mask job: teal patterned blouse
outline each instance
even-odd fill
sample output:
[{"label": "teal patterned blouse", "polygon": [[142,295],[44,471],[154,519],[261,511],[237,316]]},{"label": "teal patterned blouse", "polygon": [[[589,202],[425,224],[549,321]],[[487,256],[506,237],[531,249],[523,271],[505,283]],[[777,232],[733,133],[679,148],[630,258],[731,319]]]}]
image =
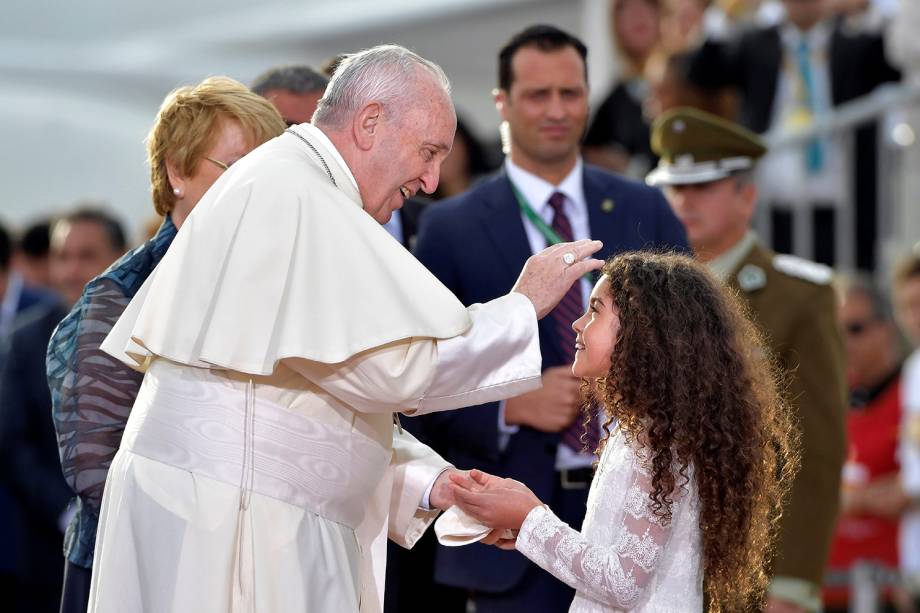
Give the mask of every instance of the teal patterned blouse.
[{"label": "teal patterned blouse", "polygon": [[139,247],[127,253],[102,274],[87,284],[80,299],[55,330],[49,343],[46,366],[52,399],[52,411],[64,476],[76,496],[76,512],[67,529],[64,541],[64,554],[72,564],[91,569],[103,489],[108,469],[119,446],[126,423],[140,386],[142,375],[101,351],[101,344],[138,290],[162,258],[178,231],[168,216],[154,237]]}]

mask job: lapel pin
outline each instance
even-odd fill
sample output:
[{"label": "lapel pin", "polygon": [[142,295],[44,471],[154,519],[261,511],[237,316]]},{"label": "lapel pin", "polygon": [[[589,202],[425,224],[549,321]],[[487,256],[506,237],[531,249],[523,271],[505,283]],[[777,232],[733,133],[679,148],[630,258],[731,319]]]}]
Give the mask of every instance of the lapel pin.
[{"label": "lapel pin", "polygon": [[601,210],[606,213],[609,213],[613,211],[615,204],[613,200],[608,198],[603,200],[601,204]]}]

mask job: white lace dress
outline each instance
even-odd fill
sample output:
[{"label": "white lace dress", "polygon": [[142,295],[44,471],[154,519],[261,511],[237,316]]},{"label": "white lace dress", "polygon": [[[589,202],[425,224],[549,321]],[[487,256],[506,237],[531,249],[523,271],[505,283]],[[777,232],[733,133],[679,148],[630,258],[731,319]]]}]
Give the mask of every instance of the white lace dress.
[{"label": "white lace dress", "polygon": [[517,539],[516,548],[535,563],[577,591],[569,612],[603,612],[618,611],[672,613],[701,612],[703,607],[701,553],[697,489],[691,473],[690,483],[674,495],[672,522],[665,527],[652,513],[648,505],[652,478],[621,433],[614,431],[602,455],[589,495],[582,532],[575,531],[543,506],[532,509],[523,524]]}]

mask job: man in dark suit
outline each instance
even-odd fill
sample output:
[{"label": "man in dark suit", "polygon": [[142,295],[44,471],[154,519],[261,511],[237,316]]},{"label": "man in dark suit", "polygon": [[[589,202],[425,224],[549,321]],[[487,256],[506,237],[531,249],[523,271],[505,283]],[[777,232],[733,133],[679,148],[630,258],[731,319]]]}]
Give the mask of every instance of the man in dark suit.
[{"label": "man in dark suit", "polygon": [[[500,52],[496,106],[506,124],[510,151],[502,172],[461,195],[432,206],[422,219],[415,255],[467,305],[500,296],[510,288],[527,256],[558,240],[594,238],[605,242],[600,258],[624,250],[686,248],[684,232],[659,191],[582,164],[578,149],[589,111],[584,44],[576,38],[551,26],[533,26],[514,36]],[[582,313],[592,282],[584,279],[539,326],[544,371],[542,389],[519,397],[420,420],[403,420],[457,466],[473,467],[523,481],[575,529],[582,524],[600,425],[594,422],[585,431],[580,413],[580,381],[570,373],[575,348],[571,323]],[[574,592],[516,553],[478,544],[453,548],[439,547],[436,553],[435,581],[470,592],[479,613],[532,610],[546,612],[567,610]],[[590,448],[583,451],[582,435]]]},{"label": "man in dark suit", "polygon": [[846,392],[843,348],[838,328],[836,300],[828,267],[788,255],[778,255],[765,248],[749,228],[757,198],[757,188],[753,181],[754,164],[767,151],[758,137],[744,128],[695,109],[679,108],[660,116],[652,126],[652,148],[661,158],[660,166],[647,177],[649,184],[666,186],[667,199],[684,225],[695,253],[722,282],[748,303],[752,319],[764,334],[786,387],[786,397],[800,429],[802,460],[781,517],[773,575],[768,594],[767,613],[800,613],[821,610],[820,587],[839,505],[839,485],[845,453]]},{"label": "man in dark suit", "polygon": [[[899,80],[899,74],[886,60],[882,34],[854,28],[842,18],[828,14],[825,0],[782,0],[787,14],[781,24],[745,30],[731,40],[716,36],[708,39],[690,60],[688,80],[703,87],[734,87],[739,95],[739,123],[756,133],[801,128],[832,108],[869,93],[883,82]],[[876,125],[872,124],[856,129],[852,152],[854,167],[846,167],[846,157],[836,141],[823,138],[807,144],[800,150],[775,154],[765,161],[763,183],[772,191],[768,195],[778,206],[772,209],[773,241],[776,247],[787,252],[791,247],[792,228],[785,198],[806,198],[813,211],[815,259],[833,264],[833,211],[851,190],[856,209],[856,265],[868,269],[874,267],[876,231]]]},{"label": "man in dark suit", "polygon": [[39,289],[30,287],[25,283],[23,278],[12,268],[13,252],[13,241],[7,229],[0,225],[0,339],[4,338],[9,332],[17,315],[38,303],[52,301],[52,295]]},{"label": "man in dark suit", "polygon": [[[39,304],[53,302],[53,296],[29,287],[21,276],[12,268],[13,248],[12,237],[5,227],[0,224],[0,370],[4,362],[4,355],[8,350],[8,337],[19,314]],[[0,589],[5,593],[13,591],[17,582],[16,570],[21,547],[14,527],[20,524],[19,510],[9,489],[4,483],[0,482]]]},{"label": "man in dark suit", "polygon": [[59,608],[63,566],[61,562],[63,531],[68,519],[67,509],[72,493],[64,480],[58,456],[56,438],[50,412],[51,402],[45,367],[45,352],[53,330],[69,309],[69,302],[78,299],[83,285],[106,269],[125,249],[125,236],[117,221],[97,210],[85,209],[62,218],[55,224],[51,237],[50,271],[53,286],[59,291],[61,302],[37,304],[17,318],[8,340],[8,359],[0,370],[0,482],[12,493],[19,521],[1,528],[11,531],[18,547],[16,582],[9,611],[56,612]]}]

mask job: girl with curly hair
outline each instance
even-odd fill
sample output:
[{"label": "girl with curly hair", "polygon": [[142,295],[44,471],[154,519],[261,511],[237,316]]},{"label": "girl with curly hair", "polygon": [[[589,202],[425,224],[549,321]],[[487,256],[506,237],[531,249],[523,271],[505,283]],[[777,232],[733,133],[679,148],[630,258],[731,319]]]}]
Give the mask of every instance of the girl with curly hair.
[{"label": "girl with curly hair", "polygon": [[523,484],[472,470],[469,477],[452,476],[459,506],[474,518],[510,538],[497,541],[497,546],[517,550],[577,591],[570,611],[703,611],[745,611],[760,608],[767,583],[772,545],[784,496],[798,463],[794,430],[762,341],[737,301],[699,264],[686,256],[630,253],[609,259],[590,298],[588,311],[572,325],[578,335],[573,373],[583,378],[588,407],[602,405],[606,418],[582,532],[563,523]]}]

